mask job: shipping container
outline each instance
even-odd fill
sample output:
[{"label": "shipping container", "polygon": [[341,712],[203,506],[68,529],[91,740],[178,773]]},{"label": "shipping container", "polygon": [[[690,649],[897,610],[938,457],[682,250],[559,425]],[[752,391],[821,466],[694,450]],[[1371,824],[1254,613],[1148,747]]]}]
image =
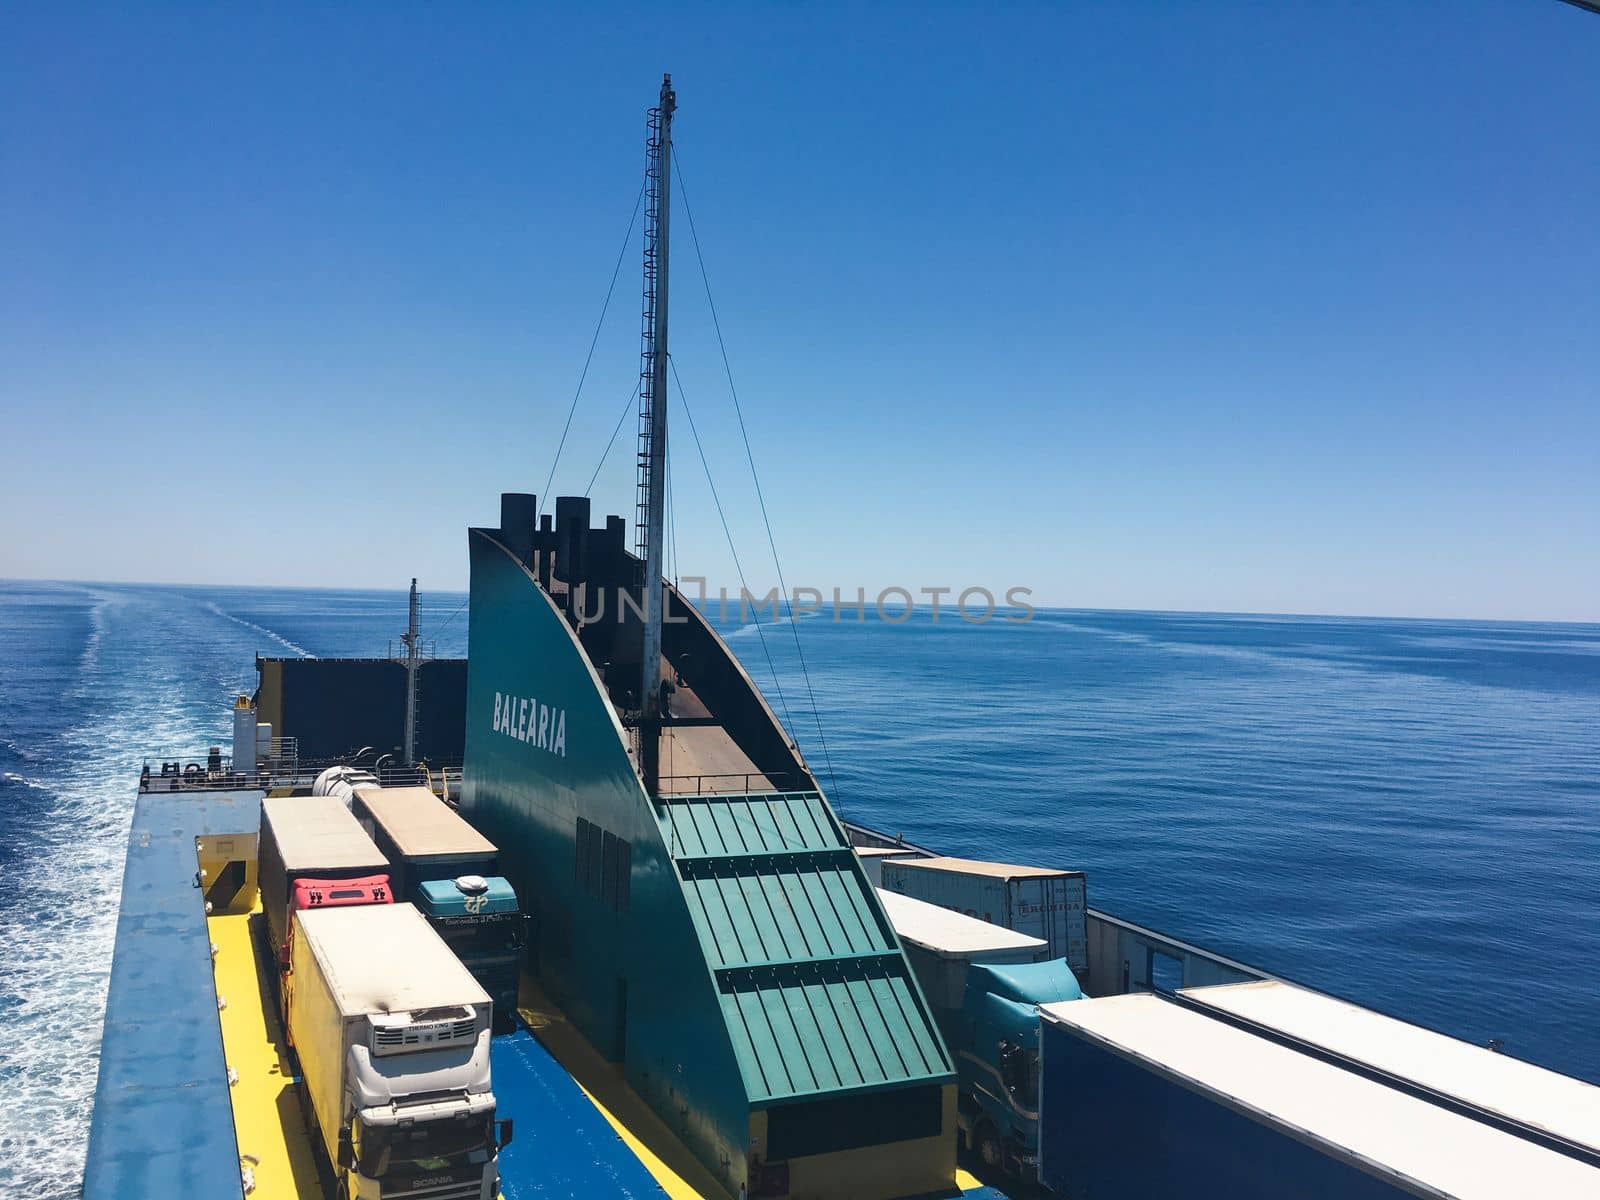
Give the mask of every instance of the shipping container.
[{"label": "shipping container", "polygon": [[930,1003],[937,1009],[961,1009],[967,991],[969,963],[1008,964],[1037,962],[1049,956],[1049,945],[1042,940],[935,905],[880,888],[877,893]]},{"label": "shipping container", "polygon": [[870,882],[876,887],[882,887],[882,864],[887,859],[911,855],[915,852],[902,848],[863,846],[856,846],[854,849]]},{"label": "shipping container", "polygon": [[527,922],[510,882],[498,875],[497,847],[426,787],[356,786],[351,795],[351,810],[389,859],[398,896],[416,905],[493,998],[500,1028],[507,1029],[514,1023],[527,936]]},{"label": "shipping container", "polygon": [[882,865],[882,887],[1047,941],[1051,957],[1064,957],[1079,980],[1087,976],[1086,881],[1082,871],[1023,866],[949,857],[886,859]]},{"label": "shipping container", "polygon": [[1506,1200],[1510,1198],[1600,1196],[1600,1169],[1405,1088],[1293,1048],[1159,995],[1144,992],[1041,1007],[1040,1180],[1072,1200],[1151,1200],[1180,1195],[1189,1200],[1276,1200],[1288,1196],[1321,1200],[1387,1200],[1394,1197],[1429,1197],[1435,1200]]},{"label": "shipping container", "polygon": [[368,876],[388,871],[387,859],[340,800],[332,797],[268,797],[261,802],[259,845],[259,886],[269,940],[274,957],[282,952],[288,929],[290,897],[294,881],[305,876],[331,880]]},{"label": "shipping container", "polygon": [[1600,1159],[1600,1087],[1339,999],[1280,980],[1186,989],[1181,997],[1220,1019],[1435,1093],[1501,1121],[1569,1145],[1588,1148]]},{"label": "shipping container", "polygon": [[496,876],[499,855],[496,846],[425,786],[401,787],[357,787],[352,794],[351,811],[390,861],[396,890],[407,899],[414,899],[422,882],[465,875]]}]

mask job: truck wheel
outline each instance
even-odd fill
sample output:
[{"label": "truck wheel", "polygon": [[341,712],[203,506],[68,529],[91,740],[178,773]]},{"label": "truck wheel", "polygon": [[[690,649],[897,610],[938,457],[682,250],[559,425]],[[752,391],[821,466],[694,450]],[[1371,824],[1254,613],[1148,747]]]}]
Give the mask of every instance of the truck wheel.
[{"label": "truck wheel", "polygon": [[992,1122],[985,1119],[976,1126],[972,1134],[980,1160],[987,1166],[996,1169],[1003,1169],[1004,1161],[1003,1149],[998,1132]]}]

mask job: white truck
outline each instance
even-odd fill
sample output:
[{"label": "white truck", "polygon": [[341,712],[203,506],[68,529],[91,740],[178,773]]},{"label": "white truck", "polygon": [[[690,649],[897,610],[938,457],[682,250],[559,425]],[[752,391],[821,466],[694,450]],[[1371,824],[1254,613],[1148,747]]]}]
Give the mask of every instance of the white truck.
[{"label": "white truck", "polygon": [[511,1121],[497,1119],[490,1071],[491,999],[412,904],[385,904],[296,910],[290,967],[294,979],[287,1018],[304,1085],[342,1200],[424,1195],[430,1200],[493,1200],[498,1191],[497,1153],[511,1138]]}]

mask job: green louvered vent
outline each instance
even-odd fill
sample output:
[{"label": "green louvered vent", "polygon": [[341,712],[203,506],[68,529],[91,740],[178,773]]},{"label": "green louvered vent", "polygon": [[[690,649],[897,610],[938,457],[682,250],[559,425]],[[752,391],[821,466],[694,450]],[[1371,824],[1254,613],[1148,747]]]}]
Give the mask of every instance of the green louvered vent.
[{"label": "green louvered vent", "polygon": [[662,824],[706,958],[716,976],[723,1013],[752,1104],[851,1091],[927,1083],[950,1074],[944,1051],[882,912],[833,814],[817,791],[746,795],[678,796],[661,800]]}]

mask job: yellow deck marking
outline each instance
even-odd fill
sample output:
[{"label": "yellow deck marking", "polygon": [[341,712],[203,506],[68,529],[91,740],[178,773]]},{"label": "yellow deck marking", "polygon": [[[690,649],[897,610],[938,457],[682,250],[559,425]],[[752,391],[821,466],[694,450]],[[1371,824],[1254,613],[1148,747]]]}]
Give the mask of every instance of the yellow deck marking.
[{"label": "yellow deck marking", "polygon": [[276,1015],[251,937],[251,919],[259,921],[259,906],[253,914],[233,914],[208,917],[209,937],[219,947],[214,963],[217,993],[228,1001],[220,1016],[227,1065],[238,1071],[238,1081],[230,1089],[236,1135],[242,1165],[253,1171],[256,1185],[249,1200],[323,1200],[323,1191],[317,1172],[299,1091],[294,1084]]},{"label": "yellow deck marking", "polygon": [[[226,1062],[238,1072],[238,1081],[230,1090],[237,1141],[242,1163],[253,1171],[256,1183],[249,1200],[324,1200],[299,1089],[294,1083],[269,987],[272,981],[261,970],[251,925],[261,920],[259,905],[253,913],[208,917],[209,937],[219,947],[214,963],[217,991],[228,1003],[220,1013]],[[729,1194],[625,1081],[621,1066],[605,1061],[542,991],[525,977],[520,1011],[534,1033],[673,1200],[729,1200]],[[962,1193],[984,1186],[975,1176],[958,1168],[955,1183]]]},{"label": "yellow deck marking", "polygon": [[657,1115],[625,1081],[622,1066],[605,1061],[570,1023],[564,1013],[525,975],[519,1007],[532,1032],[579,1085],[581,1089],[665,1191],[674,1200],[726,1200],[730,1195],[709,1171],[695,1159]]}]

